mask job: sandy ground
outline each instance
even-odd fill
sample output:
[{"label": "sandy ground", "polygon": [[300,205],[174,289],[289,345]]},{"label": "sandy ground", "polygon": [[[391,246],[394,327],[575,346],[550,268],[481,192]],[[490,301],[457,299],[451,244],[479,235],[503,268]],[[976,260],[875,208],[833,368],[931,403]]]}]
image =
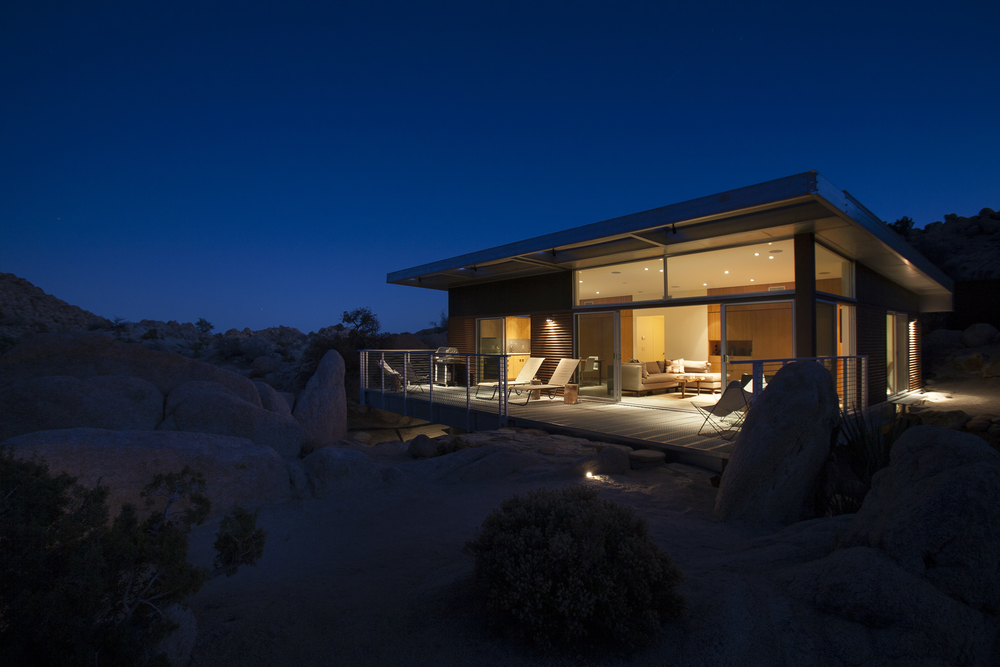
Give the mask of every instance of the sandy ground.
[{"label": "sandy ground", "polygon": [[[233,577],[212,579],[190,602],[201,630],[191,665],[509,665],[617,663],[627,660],[617,655],[546,657],[489,635],[467,601],[471,561],[461,549],[492,509],[507,497],[533,489],[583,483],[601,487],[603,496],[631,506],[649,522],[651,535],[660,546],[673,553],[680,568],[692,575],[702,569],[708,555],[730,546],[740,531],[720,531],[710,518],[715,494],[708,472],[681,464],[589,480],[568,473],[565,467],[544,465],[497,480],[456,484],[417,482],[318,500],[301,501],[263,509],[258,523],[269,533],[265,553],[257,567],[245,568]],[[208,566],[217,519],[196,530],[192,537],[192,560]],[[400,449],[380,447],[375,461],[383,466],[405,459]],[[629,664],[660,664],[657,648],[628,658]]]},{"label": "sandy ground", "polygon": [[1000,378],[986,378],[969,376],[932,382],[925,387],[923,400],[918,407],[936,410],[961,410],[973,416],[985,413],[1000,416]]}]

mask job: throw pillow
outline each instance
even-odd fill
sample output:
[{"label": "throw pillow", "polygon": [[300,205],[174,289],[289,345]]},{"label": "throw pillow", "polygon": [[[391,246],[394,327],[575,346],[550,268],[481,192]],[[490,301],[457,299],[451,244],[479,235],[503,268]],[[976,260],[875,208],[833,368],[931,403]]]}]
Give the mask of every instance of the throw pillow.
[{"label": "throw pillow", "polygon": [[665,371],[665,361],[663,360],[657,360],[657,363],[658,369],[660,373],[664,373]]},{"label": "throw pillow", "polygon": [[707,361],[684,360],[684,368],[686,373],[690,373],[707,372]]},{"label": "throw pillow", "polygon": [[645,366],[644,366],[648,374],[657,374],[661,372],[658,364],[655,360],[650,362],[646,362]]},{"label": "throw pillow", "polygon": [[644,381],[647,377],[648,379],[649,374],[645,365],[643,365],[642,368],[642,378]]},{"label": "throw pillow", "polygon": [[682,360],[670,360],[667,372],[677,374],[683,373],[683,365]]}]

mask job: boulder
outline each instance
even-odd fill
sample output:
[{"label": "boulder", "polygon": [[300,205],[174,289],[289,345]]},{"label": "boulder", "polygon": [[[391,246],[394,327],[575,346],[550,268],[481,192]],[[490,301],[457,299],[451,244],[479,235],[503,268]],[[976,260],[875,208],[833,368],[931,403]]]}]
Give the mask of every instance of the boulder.
[{"label": "boulder", "polygon": [[714,513],[721,520],[788,524],[814,516],[813,498],[818,476],[826,463],[839,419],[839,403],[833,379],[828,371],[814,361],[790,363],[777,372],[768,387],[757,396],[743,426],[721,480]]},{"label": "boulder", "polygon": [[972,325],[963,331],[962,336],[962,343],[968,347],[978,347],[988,345],[1000,340],[1000,332],[993,325],[986,323],[979,323]]},{"label": "boulder", "polygon": [[919,410],[921,411],[907,413],[906,419],[916,424],[920,425],[935,426],[948,429],[960,430],[971,418],[968,414],[960,410],[943,411],[929,410]]},{"label": "boulder", "polygon": [[498,478],[533,466],[542,462],[541,456],[533,453],[517,451],[495,445],[482,445],[484,446],[466,448],[453,453],[428,459],[400,464],[394,468],[400,472],[384,475],[393,481],[414,477],[443,482],[472,482]]},{"label": "boulder", "polygon": [[954,358],[954,363],[957,369],[960,373],[971,372],[981,372],[985,362],[983,353],[976,351],[974,352],[968,352],[964,354],[958,355]]},{"label": "boulder", "polygon": [[983,433],[988,431],[996,416],[991,414],[981,414],[975,416],[964,425],[965,430],[971,433]]},{"label": "boulder", "polygon": [[985,378],[1000,377],[1000,360],[995,359],[984,364],[981,370],[982,376]]},{"label": "boulder", "polygon": [[288,406],[289,415],[290,413],[294,407],[295,401],[295,395],[290,392],[278,392],[280,396],[284,399]]},{"label": "boulder", "polygon": [[259,406],[259,396],[251,381],[238,375],[208,364],[172,353],[149,350],[139,345],[121,343],[106,335],[90,333],[72,334],[40,334],[24,340],[0,357],[0,388],[19,381],[48,376],[71,376],[80,379],[108,375],[137,377],[155,385],[163,395],[167,395],[177,386],[186,382],[200,380],[221,384],[245,400]]},{"label": "boulder", "polygon": [[370,458],[361,452],[333,447],[326,447],[318,450],[305,457],[302,461],[311,482],[314,495],[318,498],[342,492],[374,489],[383,485],[382,476]]},{"label": "boulder", "polygon": [[135,377],[119,376],[99,376],[81,380],[71,376],[48,376],[18,381],[0,390],[0,441],[30,432],[84,427],[117,430],[155,430],[163,418],[163,395],[153,384]]},{"label": "boulder", "polygon": [[160,429],[206,433],[246,438],[258,444],[270,447],[284,457],[293,458],[299,456],[304,438],[304,432],[300,424],[291,417],[272,412],[246,401],[225,387],[216,383],[196,381],[180,385],[167,396],[164,421]]},{"label": "boulder", "polygon": [[99,482],[109,488],[108,503],[112,516],[116,516],[122,504],[131,503],[142,509],[145,501],[138,495],[157,473],[178,472],[186,466],[205,475],[206,495],[212,503],[212,515],[224,515],[237,504],[253,508],[290,499],[289,476],[285,463],[273,449],[256,444],[247,439],[200,433],[153,431],[119,431],[84,428],[31,433],[7,440],[2,444],[11,448],[15,456],[27,458],[37,456],[47,461],[54,475],[64,471],[77,478],[80,484],[91,488]]},{"label": "boulder", "polygon": [[198,629],[196,617],[190,609],[185,608],[178,604],[173,604],[162,611],[166,620],[177,626],[175,630],[161,640],[152,653],[152,657],[158,654],[165,654],[170,667],[185,667],[189,664],[191,654],[197,639]]},{"label": "boulder", "polygon": [[916,426],[907,430],[892,447],[890,465],[874,476],[871,489],[843,541],[844,546],[865,546],[881,550],[906,571],[925,578],[947,595],[983,612],[994,614],[1000,609],[1000,454],[974,435],[928,426]]},{"label": "boulder", "polygon": [[407,454],[415,459],[419,459],[432,458],[438,455],[438,443],[433,440],[425,434],[419,434],[408,443]]},{"label": "boulder", "polygon": [[824,632],[837,654],[858,656],[859,651],[868,654],[867,658],[848,661],[852,664],[886,664],[895,656],[907,656],[906,662],[914,665],[918,656],[927,661],[918,664],[957,664],[980,665],[989,664],[995,629],[981,614],[949,597],[921,578],[901,568],[879,551],[864,546],[837,550],[831,555],[798,568],[789,585],[792,596],[831,616],[820,626],[829,629],[839,618],[855,624],[847,633]]},{"label": "boulder", "polygon": [[264,409],[277,414],[288,417],[292,416],[291,406],[286,398],[265,382],[258,380],[253,380],[254,384],[257,389],[260,398],[261,404]]},{"label": "boulder", "polygon": [[955,350],[963,347],[963,332],[956,330],[939,329],[931,332],[924,338],[924,347],[942,351]]},{"label": "boulder", "polygon": [[265,377],[268,373],[273,373],[279,370],[280,366],[278,361],[269,356],[259,356],[253,360],[251,377]]},{"label": "boulder", "polygon": [[341,440],[347,432],[347,404],[344,386],[344,362],[339,353],[330,349],[322,358],[314,374],[298,397],[293,412],[294,416],[304,428],[306,445],[313,448],[322,447]]}]

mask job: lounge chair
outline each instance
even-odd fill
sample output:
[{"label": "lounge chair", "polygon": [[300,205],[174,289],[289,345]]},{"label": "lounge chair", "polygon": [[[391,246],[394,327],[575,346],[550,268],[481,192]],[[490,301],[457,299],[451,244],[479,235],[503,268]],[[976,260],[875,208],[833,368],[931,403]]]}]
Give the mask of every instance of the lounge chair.
[{"label": "lounge chair", "polygon": [[[535,391],[546,391],[550,400],[553,399],[556,391],[565,387],[572,377],[579,365],[579,359],[561,359],[557,367],[550,378],[548,383],[539,385],[521,385],[526,391],[527,396],[524,405],[526,405]],[[516,385],[508,389],[508,400],[510,391],[517,389]]]},{"label": "lounge chair", "polygon": [[401,374],[393,369],[383,358],[379,363],[382,376],[382,390],[385,391],[387,386],[389,391],[398,391],[402,386],[403,379]]},{"label": "lounge chair", "polygon": [[732,440],[739,431],[741,427],[754,396],[743,388],[740,380],[733,380],[728,385],[717,403],[713,407],[705,408],[694,403],[691,404],[706,417],[697,434],[701,435],[706,426],[711,426],[717,436],[727,440]]},{"label": "lounge chair", "polygon": [[[515,379],[507,384],[509,389],[517,385],[529,385],[537,373],[544,359],[542,358],[529,357]],[[486,382],[477,384],[476,395],[477,399],[480,388],[485,387],[493,387],[493,393],[490,399],[495,398],[501,382]]]},{"label": "lounge chair", "polygon": [[405,379],[408,387],[415,387],[421,391],[423,391],[422,384],[430,384],[430,374],[422,375],[415,371],[409,359],[406,359],[405,363],[406,375]]}]

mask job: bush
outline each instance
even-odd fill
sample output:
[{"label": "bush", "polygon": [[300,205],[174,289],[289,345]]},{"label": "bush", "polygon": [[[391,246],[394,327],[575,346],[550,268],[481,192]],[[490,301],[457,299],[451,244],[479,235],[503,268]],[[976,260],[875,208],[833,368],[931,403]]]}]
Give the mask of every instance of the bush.
[{"label": "bush", "polygon": [[256,514],[238,508],[224,519],[217,544],[223,543],[216,561],[222,566],[212,573],[187,561],[187,536],[193,526],[203,522],[210,509],[201,475],[186,468],[182,472],[157,475],[143,492],[149,514],[142,518],[136,507],[126,504],[109,526],[106,488],[85,489],[64,473],[53,477],[43,462],[15,458],[10,451],[0,450],[0,665],[113,665],[166,664],[163,654],[156,655],[157,644],[175,628],[163,615],[163,610],[197,592],[206,576],[233,572],[242,564],[252,564],[261,555],[265,534],[255,527]]},{"label": "bush", "polygon": [[632,509],[598,497],[597,490],[578,486],[550,491],[544,489],[508,499],[484,521],[475,538],[465,545],[466,552],[475,558],[475,580],[488,618],[495,627],[512,633],[546,650],[570,644],[608,644],[632,649],[655,642],[665,619],[680,617],[685,602],[676,589],[684,577],[667,553],[660,550],[648,536],[645,521],[634,516]]},{"label": "bush", "polygon": [[208,334],[214,329],[214,325],[208,321],[204,318],[199,318],[195,324],[195,327],[203,334]]}]

